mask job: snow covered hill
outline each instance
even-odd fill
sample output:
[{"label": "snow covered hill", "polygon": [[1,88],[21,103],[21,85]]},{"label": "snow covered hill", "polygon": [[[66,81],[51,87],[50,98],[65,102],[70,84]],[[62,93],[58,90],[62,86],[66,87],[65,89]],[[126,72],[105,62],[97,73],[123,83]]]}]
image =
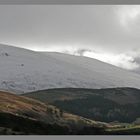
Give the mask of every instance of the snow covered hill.
[{"label": "snow covered hill", "polygon": [[53,88],[73,87],[78,88],[98,88],[121,87],[131,87],[140,88],[140,75],[122,69],[102,62],[97,60],[85,57],[79,56],[74,56],[65,54],[57,53],[52,53],[48,52],[46,53],[36,52],[20,48],[12,47],[13,46],[0,45],[0,89],[12,91],[22,92],[28,92],[38,90]]}]

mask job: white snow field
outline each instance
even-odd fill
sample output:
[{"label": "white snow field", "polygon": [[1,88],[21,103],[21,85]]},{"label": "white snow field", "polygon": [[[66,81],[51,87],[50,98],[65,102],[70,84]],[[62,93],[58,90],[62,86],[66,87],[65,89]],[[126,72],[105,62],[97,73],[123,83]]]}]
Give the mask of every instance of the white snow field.
[{"label": "white snow field", "polygon": [[22,93],[39,90],[54,88],[74,87],[75,88],[98,88],[121,87],[131,87],[140,88],[140,75],[128,71],[100,61],[90,58],[79,56],[75,56],[66,54],[46,52],[46,53],[30,51],[22,48],[18,48],[10,46],[4,45],[0,45],[0,90],[4,90],[13,91],[17,93]]}]

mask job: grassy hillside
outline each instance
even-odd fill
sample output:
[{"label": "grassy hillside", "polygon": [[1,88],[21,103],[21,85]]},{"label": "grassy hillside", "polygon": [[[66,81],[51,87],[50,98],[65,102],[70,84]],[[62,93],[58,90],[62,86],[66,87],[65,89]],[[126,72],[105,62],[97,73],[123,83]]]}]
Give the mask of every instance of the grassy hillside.
[{"label": "grassy hillside", "polygon": [[[20,96],[5,92],[0,92],[0,134],[44,134],[48,135],[53,134],[81,134],[83,131],[83,129],[88,128],[90,131],[92,128],[92,134],[98,134],[103,133],[108,124],[106,123],[98,122],[75,115],[65,112],[49,104],[46,104],[36,100],[26,97]],[[91,133],[89,130],[86,134]]]},{"label": "grassy hillside", "polygon": [[132,124],[115,122],[113,123],[107,123],[98,121],[94,121],[90,119],[76,115],[71,114],[63,111],[63,110],[56,107],[47,103],[47,104],[41,102],[27,97],[20,96],[5,92],[0,92],[0,135],[111,135],[118,134],[123,135],[127,134],[131,135],[136,134],[140,135],[140,125],[138,124],[139,120],[138,118],[134,125]]},{"label": "grassy hillside", "polygon": [[37,99],[45,103],[48,102],[66,111],[91,119],[98,121],[112,122],[114,121],[125,122],[129,123],[135,121],[138,117],[139,119],[140,113],[139,109],[140,107],[140,91],[139,89],[131,88],[119,88],[99,89],[81,89],[75,88],[77,89],[71,88],[65,88],[61,89],[53,89],[38,91],[30,93],[24,94],[24,96],[26,96]]}]

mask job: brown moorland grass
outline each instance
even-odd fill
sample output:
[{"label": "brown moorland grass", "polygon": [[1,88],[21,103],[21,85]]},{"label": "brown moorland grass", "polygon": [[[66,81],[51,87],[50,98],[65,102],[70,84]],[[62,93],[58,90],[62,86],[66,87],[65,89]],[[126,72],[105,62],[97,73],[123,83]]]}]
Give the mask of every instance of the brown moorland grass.
[{"label": "brown moorland grass", "polygon": [[[15,94],[3,91],[0,91],[0,112],[9,113],[13,114],[17,116],[21,116],[23,117],[41,121],[47,123],[56,123],[64,125],[72,125],[76,127],[86,126],[98,126],[98,122],[75,115],[65,112],[59,109],[54,106],[44,103],[41,102],[31,98],[22,96],[16,95]],[[105,126],[108,124],[104,123],[100,123],[100,125]]]}]

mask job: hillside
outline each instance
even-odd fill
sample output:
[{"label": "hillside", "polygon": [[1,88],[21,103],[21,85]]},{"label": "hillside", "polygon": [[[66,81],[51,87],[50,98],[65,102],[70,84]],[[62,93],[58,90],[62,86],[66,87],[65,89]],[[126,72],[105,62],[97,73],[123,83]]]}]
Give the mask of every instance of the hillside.
[{"label": "hillside", "polygon": [[102,130],[109,125],[106,123],[98,122],[75,115],[70,114],[59,109],[54,106],[47,104],[25,97],[20,96],[5,92],[0,92],[0,134],[47,134],[45,135],[52,134],[77,134],[81,132],[84,128],[91,128],[92,130],[92,134],[97,133],[101,130]]},{"label": "hillside", "polygon": [[57,88],[66,88],[70,87],[77,88],[98,88],[121,87],[131,87],[140,88],[140,75],[122,69],[97,60],[85,57],[79,56],[74,56],[65,54],[57,53],[52,53],[48,52],[46,53],[36,52],[28,50],[22,48],[18,48],[11,46],[4,45],[0,45],[0,88],[4,90],[17,92],[15,93],[19,94],[39,90]]},{"label": "hillside", "polygon": [[139,112],[140,104],[140,91],[139,89],[131,88],[118,88],[98,89],[91,89],[71,88],[64,88],[60,89],[55,89],[43,90],[24,94],[24,96],[26,96],[37,99],[45,103],[48,102],[66,111],[91,119],[98,121],[112,122],[117,121],[122,123],[126,122],[127,123],[131,123],[135,121],[140,117],[140,110]]},{"label": "hillside", "polygon": [[131,124],[117,123],[107,123],[96,121],[91,120],[86,118],[75,115],[70,114],[63,111],[54,106],[47,104],[25,97],[16,95],[6,92],[4,92],[0,91],[0,135],[110,135],[119,134],[123,135],[127,134],[131,135],[136,134],[140,134],[140,125],[136,123]]}]

